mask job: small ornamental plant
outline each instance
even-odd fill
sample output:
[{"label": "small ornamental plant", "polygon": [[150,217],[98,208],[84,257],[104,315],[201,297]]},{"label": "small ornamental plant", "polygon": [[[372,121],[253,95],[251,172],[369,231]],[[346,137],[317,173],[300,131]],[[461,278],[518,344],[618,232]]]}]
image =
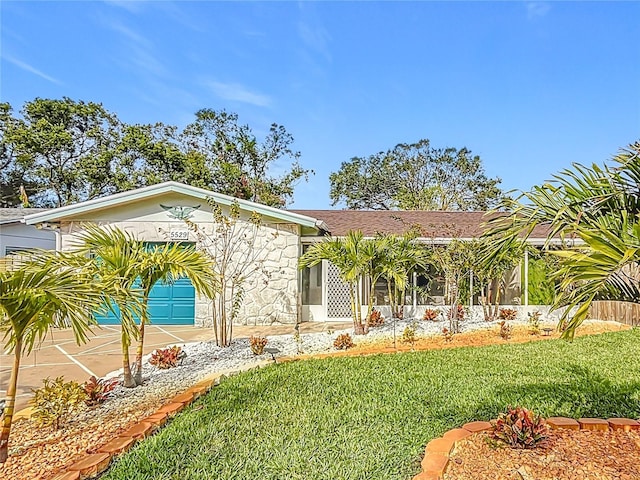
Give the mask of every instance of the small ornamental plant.
[{"label": "small ornamental plant", "polygon": [[500,327],[499,334],[501,338],[505,340],[509,340],[511,338],[512,334],[512,326],[507,323],[504,320],[499,323]]},{"label": "small ornamental plant", "polygon": [[181,353],[182,351],[181,346],[173,346],[163,349],[158,349],[152,353],[151,359],[149,361],[150,364],[155,366],[160,369],[168,369],[177,366],[179,361],[182,357]]},{"label": "small ornamental plant", "polygon": [[56,430],[60,429],[66,422],[70,416],[80,410],[85,403],[86,395],[84,390],[80,384],[74,381],[65,382],[63,376],[59,376],[53,381],[48,377],[43,380],[43,387],[32,390],[33,396],[31,402],[33,409],[31,417],[39,426],[46,427],[52,427]]},{"label": "small ornamental plant", "polygon": [[371,327],[375,327],[383,325],[384,321],[380,311],[374,308],[369,316],[367,320],[368,325]]},{"label": "small ornamental plant", "polygon": [[507,412],[499,415],[498,419],[492,422],[493,431],[492,434],[493,438],[504,442],[512,448],[521,449],[529,449],[534,448],[547,437],[548,431],[548,427],[542,417],[535,414],[526,408],[520,407],[513,408],[509,407]]},{"label": "small ornamental plant", "polygon": [[[459,320],[464,320],[466,316],[467,313],[464,306],[460,304],[458,304],[456,308],[456,319]],[[449,310],[449,315],[451,314],[451,310]]]},{"label": "small ornamental plant", "polygon": [[86,406],[95,406],[104,403],[109,393],[115,388],[118,383],[118,379],[99,379],[94,376],[91,376],[88,381],[85,382],[82,387],[86,395],[85,402]]},{"label": "small ornamental plant", "polygon": [[506,308],[501,308],[499,311],[499,316],[498,314],[499,319],[506,320],[514,320],[517,318],[518,312],[516,309]]},{"label": "small ornamental plant", "polygon": [[346,333],[344,334],[340,334],[335,340],[333,344],[336,349],[341,350],[346,350],[352,348],[354,344],[350,335]]},{"label": "small ornamental plant", "polygon": [[427,308],[425,311],[423,316],[423,320],[428,321],[436,321],[440,313],[439,311],[432,309]]},{"label": "small ornamental plant", "polygon": [[528,312],[528,319],[529,333],[532,335],[540,335],[541,331],[540,324],[540,320],[541,314],[538,310],[534,312]]},{"label": "small ornamental plant", "polygon": [[404,343],[409,344],[413,347],[415,344],[417,340],[416,331],[417,329],[415,324],[406,327],[403,332],[402,334],[401,341]]},{"label": "small ornamental plant", "polygon": [[267,338],[259,336],[251,336],[249,340],[250,348],[254,355],[261,355],[263,352],[265,347],[268,342]]},{"label": "small ornamental plant", "polygon": [[449,328],[444,327],[442,330],[442,334],[444,339],[447,343],[452,341],[454,336],[453,332],[448,329]]}]

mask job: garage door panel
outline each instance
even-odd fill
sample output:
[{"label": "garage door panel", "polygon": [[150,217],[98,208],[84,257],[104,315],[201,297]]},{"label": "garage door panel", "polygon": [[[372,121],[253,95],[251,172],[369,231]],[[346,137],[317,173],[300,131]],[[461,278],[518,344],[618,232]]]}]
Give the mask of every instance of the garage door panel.
[{"label": "garage door panel", "polygon": [[174,304],[172,311],[172,316],[180,318],[186,318],[190,317],[193,318],[195,311],[194,305],[190,304]]},{"label": "garage door panel", "polygon": [[[148,308],[148,312],[151,324],[160,325],[193,325],[195,316],[195,289],[188,278],[181,278],[172,283],[166,284],[158,282],[150,292]],[[105,314],[96,315],[98,323],[106,325],[116,325],[120,324],[119,316],[109,312]],[[154,244],[149,244],[150,248],[154,248]]]}]

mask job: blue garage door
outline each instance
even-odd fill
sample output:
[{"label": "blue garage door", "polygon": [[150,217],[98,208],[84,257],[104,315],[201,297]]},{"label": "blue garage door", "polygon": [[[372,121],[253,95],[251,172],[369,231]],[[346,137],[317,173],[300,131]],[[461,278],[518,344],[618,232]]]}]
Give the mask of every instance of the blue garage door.
[{"label": "blue garage door", "polygon": [[[195,289],[188,278],[181,278],[170,284],[165,284],[158,282],[151,291],[149,300],[148,311],[151,325],[193,325],[195,316]],[[116,307],[117,315],[110,311],[105,314],[96,315],[96,319],[100,325],[120,325],[119,312]],[[150,248],[158,244],[149,244]]]},{"label": "blue garage door", "polygon": [[172,284],[162,284],[158,283],[151,291],[149,302],[149,315],[151,320],[151,324],[166,325],[193,325],[195,314],[195,289],[188,278],[183,278],[176,281]]}]

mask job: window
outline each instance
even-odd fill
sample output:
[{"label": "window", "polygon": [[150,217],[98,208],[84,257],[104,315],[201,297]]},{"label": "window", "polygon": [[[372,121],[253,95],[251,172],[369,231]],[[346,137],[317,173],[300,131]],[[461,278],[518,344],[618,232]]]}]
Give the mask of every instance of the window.
[{"label": "window", "polygon": [[[310,268],[304,268],[302,271],[302,305],[322,305],[322,275],[323,277],[322,261],[320,263]],[[303,247],[305,252],[308,246]]]}]

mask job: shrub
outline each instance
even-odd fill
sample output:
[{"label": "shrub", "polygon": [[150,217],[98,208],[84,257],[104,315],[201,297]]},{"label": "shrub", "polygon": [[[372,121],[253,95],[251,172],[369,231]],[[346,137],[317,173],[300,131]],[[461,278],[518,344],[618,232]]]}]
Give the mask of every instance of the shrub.
[{"label": "shrub", "polygon": [[65,382],[63,376],[59,376],[55,380],[51,381],[49,377],[43,380],[43,387],[32,390],[34,395],[31,401],[33,408],[32,417],[38,425],[46,427],[51,426],[56,430],[62,427],[67,420],[69,416],[79,410],[84,403],[86,398],[85,392],[81,385],[75,381]]},{"label": "shrub", "polygon": [[[249,340],[251,351],[256,355],[262,355],[264,348],[268,342],[267,338],[259,336],[251,336]],[[296,332],[298,339],[300,334]]]},{"label": "shrub", "polygon": [[83,389],[86,395],[85,402],[86,406],[94,406],[102,403],[106,400],[108,393],[112,391],[118,383],[118,379],[113,379],[109,380],[105,379],[98,379],[94,376],[91,376],[88,381],[83,384]]},{"label": "shrub", "polygon": [[427,308],[425,311],[423,316],[423,320],[430,321],[436,321],[437,317],[439,316],[440,312],[436,310]]},{"label": "shrub", "polygon": [[445,342],[451,342],[453,339],[454,333],[447,328],[445,326],[442,330],[442,334],[444,338]]},{"label": "shrub", "polygon": [[[459,320],[464,320],[465,317],[467,312],[466,311],[464,306],[460,304],[457,305],[456,315],[456,319]],[[451,310],[449,310],[449,315],[451,314]]]},{"label": "shrub", "polygon": [[500,327],[499,336],[505,340],[509,340],[511,338],[512,332],[512,326],[506,323],[506,321],[503,321],[499,323]]},{"label": "shrub", "polygon": [[369,316],[367,320],[368,325],[371,327],[375,327],[383,325],[384,321],[380,311],[374,308]]},{"label": "shrub", "polygon": [[182,357],[181,353],[182,351],[181,347],[177,346],[174,346],[163,349],[158,349],[152,353],[149,363],[161,369],[166,369],[171,368],[177,366],[178,362]]},{"label": "shrub", "polygon": [[414,346],[416,341],[417,341],[416,332],[417,329],[415,324],[406,327],[403,332],[402,335],[401,340],[403,343],[407,343],[411,344],[412,348]]},{"label": "shrub", "polygon": [[528,313],[528,317],[529,331],[531,335],[538,335],[541,333],[540,324],[540,320],[541,314],[538,310],[532,313]]},{"label": "shrub", "polygon": [[503,320],[514,320],[517,318],[518,312],[516,309],[506,308],[501,308],[499,311],[499,318]]},{"label": "shrub", "polygon": [[547,437],[548,427],[543,419],[529,410],[521,407],[513,408],[509,407],[508,412],[500,414],[497,420],[493,422],[493,437],[506,443],[513,448],[534,448]]},{"label": "shrub", "polygon": [[334,343],[334,347],[339,350],[346,350],[353,347],[355,345],[354,344],[350,335],[346,333],[345,334],[341,334],[335,339]]}]

